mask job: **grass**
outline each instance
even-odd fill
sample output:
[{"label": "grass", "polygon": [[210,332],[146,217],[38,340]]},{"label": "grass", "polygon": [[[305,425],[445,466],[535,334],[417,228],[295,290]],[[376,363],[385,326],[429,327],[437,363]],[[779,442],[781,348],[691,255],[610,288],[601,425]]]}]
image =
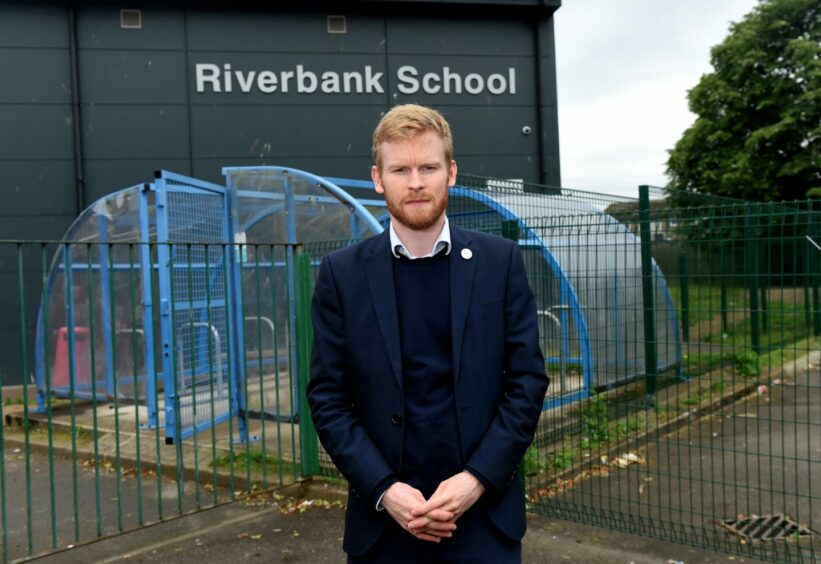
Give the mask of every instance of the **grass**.
[{"label": "grass", "polygon": [[[810,329],[805,323],[805,309],[803,305],[775,301],[769,303],[765,312],[759,313],[761,344],[762,348],[782,347],[801,339],[808,337]],[[726,333],[715,333],[705,336],[702,340],[708,343],[721,343],[728,346],[751,346],[752,324],[752,317],[748,317],[735,323],[728,328]],[[763,322],[766,316],[766,324]]]},{"label": "grass", "polygon": [[760,365],[765,368],[779,367],[784,365],[806,355],[808,351],[816,351],[821,349],[821,337],[817,336],[802,339],[793,343],[789,346],[766,352],[760,355]]},{"label": "grass", "polygon": [[[694,284],[690,283],[688,290],[689,305],[688,310],[690,326],[712,319],[721,313],[721,285]],[[739,287],[727,287],[727,310],[735,310],[747,307],[747,289]],[[682,298],[680,285],[676,284],[669,287],[672,298],[677,307],[677,311],[680,320],[682,315]]]},{"label": "grass", "polygon": [[718,379],[709,386],[700,388],[680,401],[681,405],[689,407],[698,405],[703,401],[716,395],[720,396],[724,389],[725,384],[723,379]]},{"label": "grass", "polygon": [[749,349],[728,350],[692,353],[683,357],[684,373],[692,378],[726,366],[731,366],[736,373],[745,377],[753,377],[761,374],[762,364],[759,355]]},{"label": "grass", "polygon": [[251,473],[262,474],[263,470],[263,460],[266,474],[270,474],[277,471],[281,465],[284,472],[291,472],[294,465],[290,462],[282,461],[278,455],[265,453],[261,450],[257,449],[253,449],[248,454],[244,451],[237,451],[233,453],[227,453],[216,458],[215,464],[217,468],[227,470],[231,468],[233,459],[233,468],[235,472],[245,472],[250,465]]}]

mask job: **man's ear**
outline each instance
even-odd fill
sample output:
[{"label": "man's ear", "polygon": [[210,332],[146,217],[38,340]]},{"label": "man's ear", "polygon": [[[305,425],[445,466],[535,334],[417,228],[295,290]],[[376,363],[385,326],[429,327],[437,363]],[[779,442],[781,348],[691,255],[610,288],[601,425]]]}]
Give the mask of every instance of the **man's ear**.
[{"label": "man's ear", "polygon": [[458,173],[457,165],[455,160],[451,160],[449,168],[448,181],[448,187],[452,187],[456,185],[457,171]]},{"label": "man's ear", "polygon": [[380,194],[384,194],[384,189],[382,185],[381,179],[377,165],[373,165],[371,171],[371,177],[374,184],[375,191]]}]

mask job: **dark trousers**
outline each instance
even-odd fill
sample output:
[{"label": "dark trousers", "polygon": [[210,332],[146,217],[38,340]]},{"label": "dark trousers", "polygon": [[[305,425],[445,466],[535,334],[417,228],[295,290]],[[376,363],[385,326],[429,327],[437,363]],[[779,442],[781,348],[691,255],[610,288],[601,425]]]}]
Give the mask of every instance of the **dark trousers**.
[{"label": "dark trousers", "polygon": [[348,564],[448,564],[452,563],[493,564],[519,564],[521,560],[521,543],[510,539],[498,530],[479,507],[474,507],[456,521],[457,528],[452,537],[444,539],[439,544],[416,539],[403,529],[388,515],[384,515],[387,521],[384,531],[371,549],[361,556],[348,556]]}]

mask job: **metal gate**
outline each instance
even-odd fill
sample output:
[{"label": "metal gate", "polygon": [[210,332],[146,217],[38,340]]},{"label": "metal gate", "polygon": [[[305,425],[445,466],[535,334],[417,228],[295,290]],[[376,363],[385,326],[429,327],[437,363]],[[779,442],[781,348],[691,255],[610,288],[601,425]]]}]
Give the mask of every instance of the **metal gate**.
[{"label": "metal gate", "polygon": [[239,366],[231,366],[229,349],[235,344],[229,328],[236,322],[231,318],[234,310],[229,307],[235,290],[231,283],[234,260],[232,249],[223,242],[234,240],[230,223],[229,200],[224,187],[167,172],[162,170],[155,181],[156,200],[158,273],[160,289],[160,316],[165,407],[166,443],[176,442],[223,422],[238,412],[239,398],[232,387],[239,379]]}]

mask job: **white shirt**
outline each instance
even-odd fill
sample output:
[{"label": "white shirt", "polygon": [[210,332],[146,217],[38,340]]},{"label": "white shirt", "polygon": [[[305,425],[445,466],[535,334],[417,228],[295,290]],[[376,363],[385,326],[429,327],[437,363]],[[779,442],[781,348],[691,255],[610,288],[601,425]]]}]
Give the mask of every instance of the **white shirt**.
[{"label": "white shirt", "polygon": [[448,219],[445,215],[445,220],[441,231],[430,252],[423,256],[415,256],[411,254],[399,237],[394,228],[392,220],[390,223],[389,231],[391,247],[391,251],[394,257],[399,258],[401,255],[411,260],[415,260],[419,258],[428,258],[436,255],[443,249],[445,249],[445,254],[449,254],[451,249],[451,239]]}]

